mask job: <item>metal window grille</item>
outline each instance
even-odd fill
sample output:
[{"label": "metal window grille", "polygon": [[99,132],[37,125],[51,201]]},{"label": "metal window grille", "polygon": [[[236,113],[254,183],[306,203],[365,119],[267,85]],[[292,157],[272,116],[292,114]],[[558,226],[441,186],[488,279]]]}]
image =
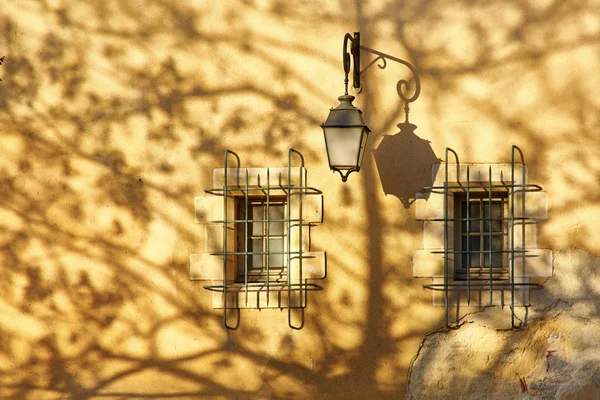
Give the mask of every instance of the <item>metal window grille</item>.
[{"label": "metal window grille", "polygon": [[[226,150],[224,156],[224,181],[222,187],[205,189],[206,193],[223,197],[223,220],[210,222],[223,224],[223,251],[210,253],[223,259],[222,273],[223,279],[220,283],[203,286],[209,290],[223,293],[223,324],[229,329],[236,329],[239,325],[239,310],[235,325],[229,325],[227,314],[229,293],[245,292],[246,307],[250,292],[264,293],[268,305],[274,292],[281,304],[281,297],[287,294],[288,325],[294,329],[301,329],[304,324],[304,309],[307,304],[307,291],[322,290],[322,287],[304,279],[302,270],[303,260],[311,257],[303,247],[303,228],[311,225],[303,218],[302,201],[303,196],[322,194],[320,190],[307,186],[304,174],[304,158],[301,153],[293,149],[288,150],[287,178],[276,177],[277,184],[273,184],[270,170],[266,169],[266,182],[259,182],[253,186],[249,184],[248,169],[242,179],[238,173],[235,178],[230,178],[228,173],[230,156],[235,157],[237,171],[241,166],[239,157],[234,151]],[[231,258],[235,260],[235,280],[228,283],[228,262]],[[291,308],[301,308],[301,321],[297,326],[292,323]],[[232,229],[235,233],[236,249],[231,251],[227,241],[231,239],[228,234]],[[228,218],[231,204],[227,199],[233,199],[235,209],[232,219]],[[300,166],[292,166],[292,157],[294,153],[300,161]],[[294,169],[298,170],[298,179],[294,182],[292,175]],[[298,239],[297,244],[292,244],[293,231]]]},{"label": "metal window grille", "polygon": [[[520,160],[518,164],[525,165],[522,151],[516,146],[512,146],[510,176],[497,181],[492,180],[492,166],[489,166],[487,183],[482,184],[481,180],[473,183],[470,178],[470,166],[466,166],[466,179],[461,181],[461,167],[457,153],[450,148],[446,148],[444,167],[444,185],[424,187],[425,192],[444,194],[443,219],[429,219],[444,222],[444,250],[431,252],[443,255],[443,283],[424,284],[424,288],[444,292],[445,322],[449,326],[449,307],[450,291],[467,291],[467,304],[471,303],[471,290],[489,291],[489,304],[494,304],[494,291],[509,291],[511,323],[515,328],[515,300],[517,291],[540,286],[536,283],[518,282],[515,278],[515,261],[520,258],[524,261],[527,251],[525,247],[525,226],[533,221],[522,212],[518,214],[517,209],[524,210],[526,196],[517,194],[541,191],[543,187],[533,184],[527,184],[525,168],[521,168],[521,177],[517,177],[515,170],[517,152]],[[449,182],[449,159],[450,153],[455,157],[456,182]],[[450,246],[450,237],[453,227],[461,227],[454,230],[455,238],[461,238],[455,246]],[[517,228],[522,230],[520,236],[522,243],[515,243]],[[450,217],[450,207],[461,208],[459,212]],[[450,197],[457,199],[457,204],[451,204]],[[504,296],[500,300],[504,306]],[[453,260],[459,260],[453,264]]]}]

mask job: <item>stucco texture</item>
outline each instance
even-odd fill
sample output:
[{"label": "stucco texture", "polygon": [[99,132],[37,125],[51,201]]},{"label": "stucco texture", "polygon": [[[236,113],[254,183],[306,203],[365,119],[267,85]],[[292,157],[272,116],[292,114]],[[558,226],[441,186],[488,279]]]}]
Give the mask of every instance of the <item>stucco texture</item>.
[{"label": "stucco texture", "polygon": [[[4,0],[0,12],[0,146],[0,399],[172,398],[179,399],[398,399],[413,390],[428,398],[444,395],[425,380],[420,387],[405,384],[416,376],[434,377],[427,364],[463,362],[451,355],[452,343],[479,358],[454,387],[465,388],[478,373],[489,377],[488,393],[497,393],[501,386],[519,394],[521,377],[531,390],[542,391],[548,335],[562,333],[558,351],[549,358],[551,368],[567,369],[553,391],[564,390],[578,367],[590,377],[579,389],[594,392],[598,373],[578,358],[579,353],[592,355],[597,342],[583,340],[597,333],[594,295],[600,288],[596,278],[600,239],[595,233],[600,223],[599,69],[600,6],[592,1],[421,1],[140,0],[130,1]],[[524,151],[529,180],[548,192],[548,221],[538,225],[537,246],[559,253],[555,275],[544,283],[548,297],[532,295],[532,305],[539,317],[520,330],[497,331],[474,317],[457,316],[464,324],[448,333],[425,336],[444,326],[444,307],[433,306],[431,292],[421,287],[428,280],[413,278],[412,254],[423,245],[423,225],[415,217],[415,189],[431,183],[428,172],[451,146],[465,163],[507,163],[513,143]],[[323,223],[311,230],[311,250],[327,253],[327,275],[321,292],[310,293],[303,330],[289,329],[286,310],[241,309],[239,329],[229,331],[222,326],[222,310],[212,309],[212,294],[189,276],[189,257],[200,250],[201,233],[194,221],[194,199],[212,185],[213,168],[222,168],[225,149],[236,151],[246,168],[284,167],[290,146],[304,154],[309,184],[323,191]],[[411,105],[410,120],[418,128],[399,133],[398,123],[404,121],[403,103],[395,92],[398,79],[410,79],[409,71],[399,64],[378,62],[363,73],[363,89],[355,101],[371,131],[362,169],[345,183],[328,169],[321,124],[343,91],[342,42],[345,32],[360,31],[363,45],[412,62],[420,73],[421,97]],[[493,350],[502,355],[505,343],[532,343],[532,347],[514,359],[520,368],[485,363],[489,337],[499,338]],[[435,357],[428,343],[437,343],[448,351]],[[563,288],[578,301],[553,294]],[[464,310],[486,316],[495,310]],[[364,53],[363,67],[374,58]]]}]

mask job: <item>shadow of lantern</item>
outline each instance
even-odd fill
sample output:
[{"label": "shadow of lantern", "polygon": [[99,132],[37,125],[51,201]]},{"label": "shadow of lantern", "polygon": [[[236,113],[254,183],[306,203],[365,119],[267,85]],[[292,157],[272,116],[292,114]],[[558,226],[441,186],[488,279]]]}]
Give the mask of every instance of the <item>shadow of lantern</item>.
[{"label": "shadow of lantern", "polygon": [[434,153],[429,141],[419,138],[414,132],[417,126],[407,122],[397,124],[401,131],[394,135],[385,135],[378,147],[374,151],[375,160],[383,189],[386,195],[390,194],[399,198],[407,209],[415,200],[416,193],[422,192],[424,186],[431,186],[433,182],[432,171],[432,165],[441,161]]}]

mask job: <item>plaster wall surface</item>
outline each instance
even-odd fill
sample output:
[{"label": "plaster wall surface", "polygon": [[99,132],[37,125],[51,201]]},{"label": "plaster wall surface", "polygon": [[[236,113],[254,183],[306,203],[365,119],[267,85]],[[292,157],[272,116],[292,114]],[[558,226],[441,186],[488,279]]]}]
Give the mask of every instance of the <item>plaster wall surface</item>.
[{"label": "plaster wall surface", "polygon": [[[477,358],[458,382],[465,391],[481,372],[495,377],[482,387],[488,393],[522,393],[515,372],[526,379],[530,392],[545,396],[551,386],[565,396],[596,391],[595,351],[596,317],[597,265],[600,217],[598,118],[600,13],[594,1],[406,1],[153,0],[115,1],[7,0],[0,11],[0,149],[0,399],[174,398],[243,399],[397,399],[406,395],[442,396],[431,381],[412,386],[430,363],[448,365],[465,361],[451,351],[453,345]],[[556,251],[556,273],[532,299],[527,328],[497,332],[488,322],[498,310],[465,310],[460,329],[428,336],[421,351],[424,336],[444,326],[444,307],[432,306],[431,293],[421,286],[428,281],[413,277],[411,254],[423,246],[423,225],[415,219],[416,191],[431,183],[429,173],[450,146],[468,163],[508,163],[512,143],[524,150],[529,179],[548,191],[549,219],[537,228],[538,247]],[[311,231],[311,250],[327,253],[327,275],[321,292],[310,293],[303,330],[288,329],[286,310],[242,309],[239,329],[231,331],[222,327],[222,310],[212,308],[212,294],[189,276],[189,257],[204,246],[194,215],[194,198],[211,186],[214,168],[222,168],[225,149],[239,153],[244,168],[283,166],[290,146],[304,153],[309,184],[323,191],[323,223]],[[362,170],[344,183],[328,167],[320,124],[343,91],[341,48],[345,32],[361,31],[363,45],[412,62],[419,72],[423,91],[408,116],[418,129],[400,132],[396,125],[404,120],[403,105],[396,92],[397,80],[412,78],[404,66],[378,61],[363,74],[363,88],[356,100],[371,131]],[[548,376],[543,369],[549,336],[563,333],[551,358]],[[498,377],[487,370],[487,352],[516,366],[497,365]],[[522,354],[506,355],[507,343],[531,343]],[[427,343],[438,343],[446,352],[434,356]],[[438,383],[447,389],[446,377],[437,372]],[[409,377],[410,362],[419,353],[417,360]],[[365,53],[363,66],[374,59]]]}]

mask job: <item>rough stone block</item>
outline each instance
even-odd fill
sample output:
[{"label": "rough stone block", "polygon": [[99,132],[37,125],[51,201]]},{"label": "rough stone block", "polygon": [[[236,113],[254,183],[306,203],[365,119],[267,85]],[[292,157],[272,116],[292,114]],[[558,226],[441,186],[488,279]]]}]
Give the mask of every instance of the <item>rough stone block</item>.
[{"label": "rough stone block", "polygon": [[[469,171],[469,182],[473,184],[487,184],[490,180],[490,166],[491,168],[491,181],[496,184],[511,184],[511,179],[512,175],[511,168],[511,164],[506,163],[504,164],[448,164],[448,182],[453,183],[459,182],[463,184],[467,184],[467,168]],[[443,186],[446,178],[445,164],[433,164],[433,171],[434,186]],[[526,166],[519,164],[515,164],[514,175],[514,182],[520,184],[527,180],[523,178],[524,172],[526,177],[527,171]]]},{"label": "rough stone block", "polygon": [[514,232],[514,245],[516,249],[533,249],[537,247],[537,224],[533,221],[516,221],[514,228],[515,229],[510,232]]},{"label": "rough stone block", "polygon": [[[215,256],[208,253],[192,253],[190,256],[190,280],[201,280],[222,281],[223,273],[223,260],[222,256]],[[235,260],[233,256],[228,257],[227,268],[227,278],[229,282],[234,282],[236,273]]]},{"label": "rough stone block", "polygon": [[[416,202],[416,220],[427,220],[444,218],[444,193],[431,193],[427,200],[420,200]],[[448,200],[448,218],[453,218],[453,197],[452,193],[449,193]]]},{"label": "rough stone block", "polygon": [[548,215],[548,197],[546,192],[539,191],[537,192],[515,193],[514,197],[515,211],[515,215],[518,219],[522,217],[543,220],[547,219]]},{"label": "rough stone block", "polygon": [[[445,236],[444,238],[445,225],[443,221],[424,221],[424,249],[439,250],[443,250],[445,246]],[[448,241],[448,248],[454,248],[454,222],[448,222],[448,233],[447,237]]]},{"label": "rough stone block", "polygon": [[[269,187],[278,188],[288,187],[288,167],[275,167],[273,168],[227,168],[227,183],[228,187],[234,187],[245,188],[246,184],[246,176],[248,180],[248,186],[265,188]],[[290,181],[292,186],[300,186],[301,181],[306,186],[306,168],[292,167],[290,173]],[[225,168],[218,168],[213,170],[213,188],[220,188],[224,187],[225,181]]]},{"label": "rough stone block", "polygon": [[[290,237],[291,251],[297,251],[300,247],[300,240],[301,238],[302,248],[304,252],[310,249],[310,242],[311,244],[310,235],[310,230],[308,226],[301,227],[297,225],[292,227],[290,230]],[[300,233],[302,233],[302,237],[300,237]],[[286,247],[287,245],[287,239],[286,242]]]},{"label": "rough stone block", "polygon": [[[292,204],[290,208],[290,214],[293,219],[299,219],[301,214],[304,223],[321,223],[323,220],[323,195],[304,195],[302,196],[292,196]],[[298,201],[298,199],[302,199],[302,201]]]},{"label": "rough stone block", "polygon": [[[223,237],[223,225],[205,225],[204,229],[205,233],[205,246],[204,251],[209,253],[212,252],[222,252],[224,248]],[[232,252],[235,251],[236,241],[235,231],[232,229],[227,229],[227,250]]]},{"label": "rough stone block", "polygon": [[[302,260],[302,279],[324,279],[326,276],[326,257],[324,252],[304,252]],[[294,257],[291,261],[290,271],[289,269],[291,281],[296,283],[299,279],[299,259]]]},{"label": "rough stone block", "polygon": [[[444,277],[444,255],[442,254],[432,253],[431,250],[416,250],[413,254],[413,273],[414,277]],[[453,273],[453,259],[450,258],[448,264],[448,268],[451,268]]]}]

